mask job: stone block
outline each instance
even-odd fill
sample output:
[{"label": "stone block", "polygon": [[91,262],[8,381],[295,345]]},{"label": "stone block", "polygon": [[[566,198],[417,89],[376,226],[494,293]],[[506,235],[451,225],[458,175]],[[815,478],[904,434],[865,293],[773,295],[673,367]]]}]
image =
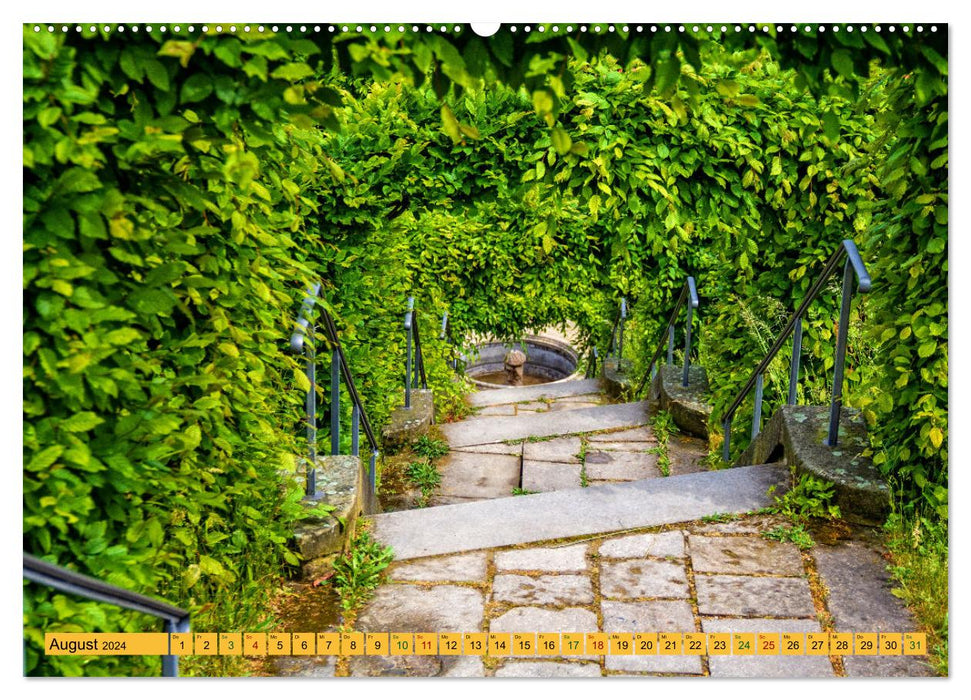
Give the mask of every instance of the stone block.
[{"label": "stone block", "polygon": [[621,561],[603,561],[600,567],[600,584],[602,595],[606,598],[617,599],[654,598],[689,598],[689,591],[685,568],[682,563],[641,559],[626,559]]},{"label": "stone block", "polygon": [[406,409],[402,406],[393,411],[386,426],[382,432],[383,442],[385,449],[392,452],[403,446],[412,442],[425,433],[429,426],[434,423],[434,405],[433,392],[429,390],[412,390],[411,397],[411,409]]},{"label": "stone block", "polygon": [[831,447],[824,444],[828,432],[829,406],[782,406],[775,413],[757,437],[734,464],[738,466],[776,461],[782,456],[797,476],[806,473],[833,483],[835,488],[834,501],[840,508],[843,518],[851,522],[875,526],[883,523],[890,508],[890,491],[879,470],[870,459],[862,454],[869,446],[864,419],[856,409],[843,408],[838,432],[839,440],[837,446]]},{"label": "stone block", "polygon": [[598,665],[590,663],[576,663],[545,661],[510,661],[495,672],[495,677],[506,678],[568,678],[601,677],[601,671]]},{"label": "stone block", "polygon": [[588,450],[585,457],[584,467],[588,478],[597,480],[633,481],[661,476],[657,466],[657,455],[641,452],[618,452],[592,451]]},{"label": "stone block", "polygon": [[719,575],[695,575],[699,615],[728,615],[744,617],[814,617],[816,613],[807,580],[800,578],[785,578]]},{"label": "stone block", "polygon": [[534,577],[512,574],[498,574],[493,581],[493,597],[494,601],[523,605],[555,606],[576,605],[584,605],[592,603],[595,598],[589,577],[582,575],[567,574],[561,575],[546,575]]},{"label": "stone block", "polygon": [[486,552],[480,552],[424,559],[411,560],[406,563],[396,563],[389,569],[389,577],[396,581],[457,582],[485,582],[487,575]]},{"label": "stone block", "polygon": [[512,550],[497,552],[494,558],[496,571],[537,571],[562,573],[571,572],[583,572],[588,568],[586,559],[587,543],[581,543],[565,547],[551,548],[532,548]]},{"label": "stone block", "polygon": [[524,490],[535,492],[543,492],[581,488],[581,466],[578,462],[570,463],[564,463],[524,460],[522,469],[521,486]]},{"label": "stone block", "polygon": [[625,391],[633,385],[632,366],[631,361],[626,359],[619,361],[615,357],[610,357],[605,359],[603,367],[603,385],[607,394],[614,398],[618,398],[622,397]]},{"label": "stone block", "polygon": [[689,366],[689,382],[687,387],[682,386],[682,366],[665,365],[659,367],[652,386],[652,395],[657,396],[660,408],[669,412],[680,430],[704,439],[708,439],[708,422],[712,408],[708,401],[709,386],[706,372],[702,367],[695,365]]},{"label": "stone block", "polygon": [[470,587],[450,585],[425,586],[406,584],[393,584],[379,587],[373,599],[366,605],[359,615],[355,627],[358,631],[369,632],[476,632],[482,629],[484,605],[483,594]]},{"label": "stone block", "polygon": [[752,574],[771,574],[785,576],[801,576],[804,572],[801,554],[795,544],[772,541],[761,537],[738,536],[734,537],[709,537],[697,535],[689,535],[689,548],[693,569],[699,573]]},{"label": "stone block", "polygon": [[523,446],[523,460],[528,460],[565,463],[570,462],[580,463],[577,456],[581,450],[581,440],[578,436],[564,437],[538,442],[526,442]]},{"label": "stone block", "polygon": [[[304,519],[296,528],[294,535],[298,550],[304,561],[311,562],[341,551],[346,543],[353,535],[355,523],[364,509],[363,475],[359,458],[346,455],[318,457],[316,473],[316,494],[312,497],[305,497],[304,504],[308,509],[323,504],[333,506],[334,510],[329,516]],[[302,484],[304,480],[301,473],[296,479]]]},{"label": "stone block", "polygon": [[607,558],[641,558],[649,556],[662,558],[669,557],[684,558],[684,533],[680,531],[671,531],[627,536],[608,539],[599,546],[599,556]]}]

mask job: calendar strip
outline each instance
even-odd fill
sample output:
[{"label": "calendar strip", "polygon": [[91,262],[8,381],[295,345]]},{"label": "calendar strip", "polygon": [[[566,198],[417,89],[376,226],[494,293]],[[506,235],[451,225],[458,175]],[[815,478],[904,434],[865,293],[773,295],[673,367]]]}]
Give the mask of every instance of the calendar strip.
[{"label": "calendar strip", "polygon": [[341,633],[79,633],[46,633],[45,650],[48,655],[92,656],[113,655],[178,655],[312,656],[331,655],[353,656],[416,655],[465,655],[499,657],[522,656],[716,655],[759,656],[800,655],[927,655],[926,633],[707,633],[691,632],[584,633],[534,632],[496,633],[469,632],[425,633],[396,632],[370,633],[352,631]]}]

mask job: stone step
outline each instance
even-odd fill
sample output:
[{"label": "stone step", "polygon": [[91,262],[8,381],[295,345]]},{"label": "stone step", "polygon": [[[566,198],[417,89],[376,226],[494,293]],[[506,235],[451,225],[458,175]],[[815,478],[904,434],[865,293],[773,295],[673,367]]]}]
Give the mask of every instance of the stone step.
[{"label": "stone step", "polygon": [[560,382],[499,389],[483,390],[468,395],[468,403],[474,407],[482,407],[548,399],[554,399],[587,394],[598,393],[601,388],[599,379],[583,379]]},{"label": "stone step", "polygon": [[566,411],[483,418],[442,425],[440,430],[453,449],[462,447],[525,439],[531,437],[547,437],[645,425],[648,421],[648,401],[634,403],[602,405]]},{"label": "stone step", "polygon": [[705,472],[617,484],[613,484],[381,514],[373,516],[375,537],[381,542],[392,547],[399,560],[603,533],[690,521],[718,513],[743,513],[770,505],[773,499],[766,493],[770,486],[777,485],[780,493],[788,482],[789,470],[780,465],[759,465],[712,472]]}]

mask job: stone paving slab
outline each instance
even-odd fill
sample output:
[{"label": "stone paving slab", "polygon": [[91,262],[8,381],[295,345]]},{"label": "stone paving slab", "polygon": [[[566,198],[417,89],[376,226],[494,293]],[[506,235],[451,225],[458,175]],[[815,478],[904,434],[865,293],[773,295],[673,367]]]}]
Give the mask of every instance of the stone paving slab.
[{"label": "stone paving slab", "polygon": [[524,490],[535,492],[546,492],[581,488],[581,474],[582,466],[578,463],[565,463],[541,461],[523,460],[521,485]]},{"label": "stone paving slab", "polygon": [[523,446],[523,460],[529,460],[555,462],[574,462],[578,464],[581,462],[577,456],[581,450],[581,439],[575,435],[570,437],[563,437],[541,442],[526,442]]},{"label": "stone paving slab", "polygon": [[591,408],[605,404],[599,401],[577,402],[566,402],[556,401],[547,409],[551,412],[558,412],[574,410],[584,408]]},{"label": "stone paving slab", "polygon": [[516,406],[513,404],[502,404],[504,405],[490,406],[485,406],[476,411],[475,417],[481,418],[493,416],[512,416],[516,415]]},{"label": "stone paving slab", "polygon": [[588,566],[586,558],[587,546],[584,542],[571,546],[551,548],[531,548],[505,551],[496,553],[494,559],[496,571],[529,571],[570,572],[581,572],[586,570]]},{"label": "stone paving slab", "polygon": [[558,397],[552,400],[554,404],[588,403],[597,404],[601,404],[605,403],[603,395],[598,392],[572,396]]},{"label": "stone paving slab", "polygon": [[[652,601],[628,603],[613,601],[602,601],[603,632],[682,632],[695,630],[694,616],[689,601]],[[637,671],[702,674],[701,657],[682,655],[642,655],[620,656],[605,656],[605,669],[620,671]]]},{"label": "stone paving slab", "polygon": [[525,401],[545,399],[555,399],[565,397],[595,393],[600,393],[600,379],[584,379],[509,388],[478,391],[467,396],[469,404],[473,407],[515,403]]},{"label": "stone paving slab", "polygon": [[591,663],[577,663],[542,661],[535,662],[529,661],[512,661],[507,663],[501,668],[496,670],[495,677],[508,678],[568,678],[601,677],[601,670],[599,665]]},{"label": "stone paving slab", "polygon": [[613,441],[607,442],[603,441],[589,442],[589,449],[604,452],[619,452],[642,453],[647,453],[648,450],[657,444],[653,442],[635,442]]},{"label": "stone paving slab", "polygon": [[689,590],[684,564],[643,559],[628,559],[623,561],[603,562],[600,569],[600,584],[602,595],[606,598],[616,599],[651,598],[689,598]]},{"label": "stone paving slab", "polygon": [[766,492],[771,485],[782,486],[788,482],[788,469],[771,465],[760,465],[719,471],[522,496],[375,515],[373,519],[375,539],[394,548],[396,560],[537,542],[544,540],[614,532],[628,529],[652,527],[694,520],[715,513],[741,513],[771,505]]},{"label": "stone paving slab", "polygon": [[[828,604],[837,632],[903,632],[916,631],[918,627],[902,601],[891,593],[892,583],[884,561],[880,554],[864,543],[850,541],[831,546],[819,545],[813,550],[817,568],[829,591]],[[934,675],[925,657],[906,656],[894,657],[876,657],[844,656],[844,668],[849,676],[875,677],[894,676],[919,676]]]},{"label": "stone paving slab", "polygon": [[561,575],[545,575],[538,577],[532,577],[513,574],[499,574],[493,579],[493,600],[520,605],[558,606],[591,604],[595,600],[589,576],[571,574]]},{"label": "stone paving slab", "polygon": [[588,479],[623,481],[632,481],[662,476],[657,467],[657,455],[640,452],[622,452],[587,451],[584,465]]},{"label": "stone paving slab", "polygon": [[494,443],[492,444],[476,445],[458,448],[453,448],[451,452],[478,454],[495,454],[512,455],[521,456],[523,449],[523,444],[519,443],[515,444]]},{"label": "stone paving slab", "polygon": [[782,516],[771,514],[752,516],[724,522],[703,523],[694,527],[693,531],[700,534],[750,534],[755,535],[772,530],[781,525],[789,525],[788,521]]},{"label": "stone paving slab", "polygon": [[284,677],[297,676],[307,678],[331,678],[335,676],[336,666],[336,656],[331,655],[327,656],[291,656],[269,657],[271,661],[272,675]]},{"label": "stone paving slab", "polygon": [[531,415],[505,416],[473,419],[440,426],[441,432],[452,447],[492,443],[526,438],[583,433],[612,428],[629,427],[646,424],[648,417],[648,401],[623,404],[611,404],[560,412]]},{"label": "stone paving slab", "polygon": [[520,415],[524,413],[535,412],[545,412],[549,411],[551,407],[549,403],[542,401],[533,401],[519,404],[514,404],[516,415]]},{"label": "stone paving slab", "polygon": [[608,539],[600,546],[598,552],[601,557],[612,558],[642,558],[648,556],[664,558],[665,557],[683,558],[685,555],[684,534],[681,530],[665,532],[636,535]]},{"label": "stone paving slab", "polygon": [[476,632],[482,628],[484,607],[483,594],[473,588],[453,585],[441,585],[429,587],[407,584],[393,584],[380,587],[358,616],[354,629],[364,632],[385,632],[398,631],[421,632]]},{"label": "stone paving slab", "polygon": [[[757,655],[747,656],[725,655],[711,655],[708,660],[711,677],[738,678],[788,678],[833,677],[835,673],[828,656],[777,656]],[[791,632],[798,633],[821,632],[820,624],[814,620],[784,619],[714,619],[702,618],[702,630],[706,633],[776,633]]]},{"label": "stone paving slab", "polygon": [[461,582],[485,582],[487,577],[487,561],[485,552],[474,552],[470,553],[430,559],[414,560],[407,563],[393,564],[389,570],[389,576],[394,581]]},{"label": "stone paving slab", "polygon": [[601,433],[587,436],[588,441],[592,443],[609,442],[641,442],[656,443],[656,439],[651,428],[645,424],[644,426],[621,430],[616,430],[606,433]]},{"label": "stone paving slab", "polygon": [[800,578],[786,578],[695,574],[695,582],[699,615],[727,615],[748,617],[761,616],[786,617],[814,617],[816,613],[807,580]]},{"label": "stone paving slab", "polygon": [[508,497],[520,481],[520,458],[514,455],[478,455],[466,453],[451,452],[441,468],[442,480],[434,495],[441,497],[455,497],[489,499]]},{"label": "stone paving slab", "polygon": [[777,542],[760,537],[710,537],[695,535],[690,535],[688,539],[689,550],[695,572],[704,573],[713,572],[727,574],[753,574],[762,573],[789,576],[801,576],[804,572],[802,557],[798,549],[794,544]]},{"label": "stone paving slab", "polygon": [[482,658],[477,656],[457,656],[455,657],[443,657],[443,671],[441,675],[444,677],[467,678],[477,678],[486,676]]}]

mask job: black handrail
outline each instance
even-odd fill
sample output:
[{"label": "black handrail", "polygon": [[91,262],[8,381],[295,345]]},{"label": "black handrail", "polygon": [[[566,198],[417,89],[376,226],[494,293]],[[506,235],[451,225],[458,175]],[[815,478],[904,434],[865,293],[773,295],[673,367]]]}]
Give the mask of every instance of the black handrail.
[{"label": "black handrail", "polygon": [[[427,381],[419,331],[417,315],[414,309],[414,297],[408,297],[408,305],[404,320],[404,327],[407,339],[405,385],[405,403],[404,408],[408,410],[412,409],[411,396],[412,389],[420,389],[427,390]],[[414,363],[413,360],[413,344],[414,346]]]},{"label": "black handrail", "polygon": [[802,318],[811,304],[820,294],[841,261],[845,258],[840,312],[828,433],[824,444],[833,447],[838,444],[838,426],[842,403],[843,381],[853,277],[857,278],[857,292],[864,293],[870,292],[872,281],[853,240],[845,239],[830,258],[798,308],[789,319],[762,360],[727,409],[722,420],[724,434],[723,457],[726,462],[730,459],[731,422],[736,412],[753,386],[756,392],[752,428],[752,440],[760,433],[764,373],[789,336],[793,334],[793,348],[787,405],[795,405],[802,343]]},{"label": "black handrail", "polygon": [[594,378],[597,374],[597,368],[599,361],[599,349],[595,346],[590,348],[588,355],[587,366],[585,374],[585,378]]},{"label": "black handrail", "polygon": [[614,353],[617,360],[617,371],[622,373],[623,369],[622,364],[625,326],[628,310],[626,297],[622,297],[616,319],[611,330],[608,354],[608,359]]},{"label": "black handrail", "polygon": [[[371,449],[368,477],[366,483],[364,503],[366,512],[373,513],[376,484],[376,459],[379,453],[379,445],[358,392],[344,352],[339,339],[339,333],[332,318],[325,308],[321,307],[320,313],[325,339],[331,351],[331,380],[330,403],[331,425],[331,455],[338,455],[340,451],[340,381],[343,376],[345,387],[352,402],[352,456],[359,456],[360,431],[362,427]],[[291,338],[291,349],[307,357],[307,376],[310,382],[306,404],[307,408],[308,439],[310,455],[306,476],[306,494],[311,498],[316,495],[316,459],[317,455],[316,438],[316,355],[314,343],[304,343],[308,334],[313,341],[315,334],[315,326],[310,320],[310,315],[321,288],[321,284],[317,283],[308,290],[309,296],[305,299],[296,329]]]},{"label": "black handrail", "polygon": [[649,370],[642,379],[635,392],[635,396],[640,394],[649,378],[653,378],[656,373],[656,364],[663,352],[667,343],[667,365],[673,365],[675,326],[678,315],[682,307],[686,306],[685,337],[684,357],[682,375],[682,386],[687,387],[689,383],[690,355],[692,335],[692,324],[693,310],[699,307],[699,299],[695,280],[692,276],[688,276],[671,313],[666,327],[666,331],[656,349],[648,366]]},{"label": "black handrail", "polygon": [[[113,585],[96,578],[84,575],[45,561],[23,552],[23,578],[55,589],[63,592],[157,617],[164,621],[166,633],[190,632],[190,612],[164,602]],[[178,655],[162,655],[162,675],[168,677],[178,677]]]}]

